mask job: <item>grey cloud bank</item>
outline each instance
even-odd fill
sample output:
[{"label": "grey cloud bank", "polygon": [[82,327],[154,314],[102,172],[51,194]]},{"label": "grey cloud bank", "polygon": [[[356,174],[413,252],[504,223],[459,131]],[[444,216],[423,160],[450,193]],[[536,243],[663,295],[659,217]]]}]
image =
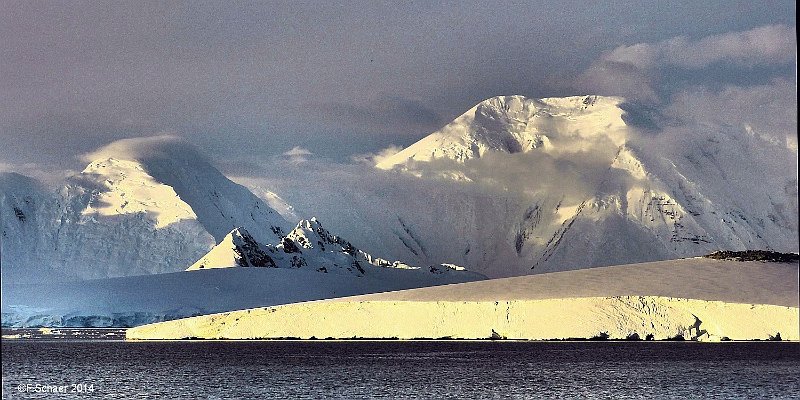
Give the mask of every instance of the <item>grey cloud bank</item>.
[{"label": "grey cloud bank", "polygon": [[[615,1],[599,3],[550,1],[533,4],[462,2],[445,4],[354,2],[342,4],[308,3],[140,2],[125,4],[98,2],[5,2],[0,5],[0,126],[0,169],[24,171],[82,168],[78,156],[120,138],[161,135],[165,131],[188,140],[232,171],[249,170],[248,165],[269,163],[297,146],[334,162],[348,162],[355,154],[376,153],[390,146],[407,146],[485,98],[505,93],[539,97],[592,93],[619,94],[667,105],[667,111],[692,103],[691,118],[718,120],[740,127],[745,125],[779,140],[796,129],[796,97],[790,90],[796,83],[795,2],[773,2],[767,7],[750,2],[639,2]],[[747,100],[751,94],[772,99],[766,116]],[[713,102],[721,98],[740,111],[719,116]],[[728,81],[715,70],[720,64],[729,68]]]},{"label": "grey cloud bank", "polygon": [[[742,32],[732,32],[705,37],[692,42],[683,36],[676,37],[656,43],[642,43],[618,47],[604,54],[585,71],[581,75],[580,79],[585,87],[593,92],[622,95],[632,99],[658,100],[660,96],[656,84],[666,81],[673,85],[680,82],[680,75],[674,77],[668,76],[682,70],[697,71],[717,65],[735,69],[734,76],[741,81],[758,82],[759,78],[774,74],[757,68],[779,65],[791,65],[796,59],[796,28],[780,25],[760,27]],[[720,76],[718,68],[694,73],[705,77],[705,81],[712,84],[725,80],[726,76]]]}]

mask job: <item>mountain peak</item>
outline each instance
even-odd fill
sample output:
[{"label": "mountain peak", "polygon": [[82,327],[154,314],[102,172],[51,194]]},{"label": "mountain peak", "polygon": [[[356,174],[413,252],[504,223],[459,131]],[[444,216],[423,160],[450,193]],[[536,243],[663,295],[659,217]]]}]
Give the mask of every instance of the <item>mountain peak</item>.
[{"label": "mountain peak", "polygon": [[353,247],[351,243],[331,233],[325,229],[317,218],[312,218],[299,221],[295,229],[290,232],[285,238],[295,243],[304,249],[316,249],[319,251],[334,251],[341,252],[352,255],[356,255],[359,251]]},{"label": "mountain peak", "polygon": [[606,138],[618,146],[624,143],[626,125],[622,118],[624,111],[620,106],[624,100],[618,97],[586,96],[535,99],[517,95],[491,97],[479,103],[447,125],[391,157],[386,158],[375,166],[381,169],[391,169],[399,166],[406,167],[412,162],[424,162],[440,159],[462,162],[481,157],[488,153],[524,153],[534,151],[568,151],[583,139],[602,137]]},{"label": "mountain peak", "polygon": [[122,160],[114,158],[109,158],[92,161],[81,173],[82,178],[93,181],[97,191],[88,205],[82,212],[83,215],[113,216],[117,215],[143,213],[153,218],[156,223],[156,228],[162,228],[182,220],[198,218],[191,206],[183,201],[173,188],[158,181],[146,171],[144,166],[140,162],[133,160]]},{"label": "mountain peak", "polygon": [[236,267],[264,267],[288,269],[310,269],[318,272],[360,276],[370,275],[374,277],[386,276],[385,274],[400,273],[407,277],[415,276],[422,279],[428,279],[434,275],[447,275],[469,277],[477,279],[483,276],[451,264],[445,264],[423,268],[412,266],[399,261],[391,262],[371,255],[354,247],[350,242],[327,231],[316,218],[300,220],[295,229],[275,245],[259,242],[242,227],[232,230],[217,246],[186,270],[194,270]]},{"label": "mountain peak", "polygon": [[187,271],[205,269],[225,268],[234,266],[243,267],[276,267],[276,263],[270,255],[275,250],[267,246],[258,243],[248,231],[242,227],[238,227],[233,230],[216,246],[203,257],[187,269]]},{"label": "mountain peak", "polygon": [[280,239],[289,226],[286,220],[246,188],[231,181],[212,165],[211,161],[193,146],[177,137],[163,136],[119,140],[83,157],[87,160],[92,159],[81,176],[97,190],[91,209],[85,212],[108,216],[143,212],[147,216],[157,219],[157,228],[161,228],[182,220],[196,220],[218,243],[233,229],[246,226],[250,233],[261,242],[273,242]]}]

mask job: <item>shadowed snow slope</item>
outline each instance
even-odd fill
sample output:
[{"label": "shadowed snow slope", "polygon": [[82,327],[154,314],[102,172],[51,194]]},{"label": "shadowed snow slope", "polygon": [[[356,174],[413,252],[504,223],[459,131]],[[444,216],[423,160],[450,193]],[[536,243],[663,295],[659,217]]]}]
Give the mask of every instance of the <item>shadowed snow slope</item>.
[{"label": "shadowed snow slope", "polygon": [[493,280],[344,298],[202,316],[143,326],[128,331],[128,338],[135,339],[223,338],[278,338],[282,337],[317,338],[469,338],[551,339],[606,337],[620,339],[652,335],[655,339],[666,339],[678,336],[691,340],[766,339],[780,335],[783,339],[798,340],[798,265],[793,263],[773,263],[726,261],[697,258],[689,259],[599,268]]},{"label": "shadowed snow slope", "polygon": [[377,268],[365,276],[320,273],[316,271],[278,268],[225,268],[205,270],[74,282],[43,282],[36,284],[2,284],[2,326],[25,327],[52,326],[86,327],[133,326],[194,315],[344,296],[470,281],[479,278],[476,274],[463,273],[441,274],[423,274],[418,271],[388,268]]}]

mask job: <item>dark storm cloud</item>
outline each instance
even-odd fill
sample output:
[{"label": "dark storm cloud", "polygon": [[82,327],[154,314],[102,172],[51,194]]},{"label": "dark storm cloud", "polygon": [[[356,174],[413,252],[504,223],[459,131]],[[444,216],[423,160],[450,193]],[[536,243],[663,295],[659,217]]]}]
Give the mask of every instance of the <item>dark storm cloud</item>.
[{"label": "dark storm cloud", "polygon": [[[659,2],[650,5],[639,1],[453,2],[350,2],[338,5],[327,2],[55,2],[7,1],[0,4],[0,165],[40,164],[78,168],[74,156],[120,138],[159,135],[166,132],[187,138],[212,156],[231,164],[269,158],[300,146],[317,155],[347,160],[350,155],[376,151],[391,144],[407,145],[489,96],[514,93],[538,97],[577,94],[586,88],[574,79],[600,60],[625,64],[632,45],[645,42],[662,59],[673,59],[661,44],[679,36],[685,38],[685,52],[706,65],[708,57],[726,60],[737,56],[735,40],[704,45],[703,38],[723,37],[730,32],[747,32],[760,27],[795,27],[795,2],[773,2],[767,8],[752,2]],[[618,79],[620,85],[632,83],[615,68],[607,80]],[[652,89],[648,75],[632,82]],[[634,66],[647,75],[653,70]]]}]

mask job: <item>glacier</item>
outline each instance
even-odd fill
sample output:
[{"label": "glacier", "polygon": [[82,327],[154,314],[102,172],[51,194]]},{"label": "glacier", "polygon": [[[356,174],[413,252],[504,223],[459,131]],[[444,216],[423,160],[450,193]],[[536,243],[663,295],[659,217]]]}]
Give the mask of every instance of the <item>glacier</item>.
[{"label": "glacier", "polygon": [[305,269],[269,268],[238,268],[234,267],[70,282],[50,281],[31,284],[2,284],[2,327],[128,327],[198,315],[257,307],[362,294],[471,281],[482,277],[472,274],[422,274],[417,271],[385,268],[366,276],[333,273],[327,274]]}]

